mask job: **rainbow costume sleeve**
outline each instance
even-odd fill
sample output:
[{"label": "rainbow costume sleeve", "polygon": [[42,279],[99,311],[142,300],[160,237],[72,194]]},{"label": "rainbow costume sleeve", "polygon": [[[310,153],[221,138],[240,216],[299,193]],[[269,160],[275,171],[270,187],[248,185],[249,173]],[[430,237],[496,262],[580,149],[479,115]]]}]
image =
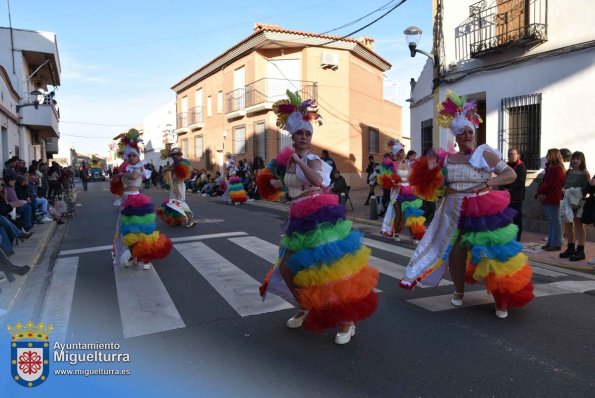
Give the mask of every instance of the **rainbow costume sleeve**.
[{"label": "rainbow costume sleeve", "polygon": [[176,177],[176,179],[183,180],[183,181],[189,179],[191,175],[192,171],[192,167],[190,163],[187,159],[182,159],[178,161],[176,161],[173,165],[173,172]]},{"label": "rainbow costume sleeve", "polygon": [[266,169],[259,170],[256,180],[257,187],[261,198],[271,201],[279,201],[283,195],[285,189],[279,190],[271,185],[271,180],[275,179],[279,180],[283,184],[286,166],[289,159],[293,152],[292,148],[287,147],[280,151],[276,158],[270,161]]},{"label": "rainbow costume sleeve", "polygon": [[387,157],[379,166],[379,174],[377,178],[377,183],[384,189],[389,189],[396,188],[399,184],[401,182],[401,178],[395,173],[394,168],[394,164],[392,160]]},{"label": "rainbow costume sleeve", "polygon": [[413,193],[421,199],[429,201],[436,201],[443,194],[446,181],[446,170],[443,166],[445,157],[441,157],[439,153],[439,166],[429,170],[427,156],[423,156],[412,164],[409,178],[409,182],[413,189]]}]

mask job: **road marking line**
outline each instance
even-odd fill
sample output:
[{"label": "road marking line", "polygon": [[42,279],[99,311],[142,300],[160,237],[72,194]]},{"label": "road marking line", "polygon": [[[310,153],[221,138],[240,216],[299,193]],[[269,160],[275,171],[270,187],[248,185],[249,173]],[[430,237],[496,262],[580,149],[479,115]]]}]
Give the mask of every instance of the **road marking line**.
[{"label": "road marking line", "polygon": [[41,318],[44,322],[53,324],[54,328],[52,335],[52,340],[63,342],[65,341],[67,330],[69,323],[73,299],[78,267],[79,257],[57,258],[53,268],[51,280],[49,285],[42,305]]},{"label": "road marking line", "polygon": [[[173,238],[171,239],[173,243],[208,239],[221,238],[232,236],[248,235],[244,232],[229,232],[227,233],[207,234]],[[86,248],[77,249],[69,250],[64,250],[59,252],[58,256],[64,256],[75,255],[85,253],[108,250],[112,250],[112,245],[106,245],[102,246],[98,246]]]},{"label": "road marking line", "polygon": [[143,270],[141,265],[129,267],[115,267],[114,271],[119,305],[124,337],[129,338],[185,327],[186,326],[160,278],[152,266],[150,270]]},{"label": "road marking line", "polygon": [[[370,256],[369,260],[369,264],[376,268],[383,274],[396,279],[401,280],[404,274],[406,267],[389,261],[372,256]],[[440,281],[439,285],[442,286],[453,285],[450,281],[444,279]],[[429,288],[430,286],[419,285],[424,288]]]},{"label": "road marking line", "polygon": [[258,238],[254,236],[247,236],[249,237],[231,238],[227,239],[232,242],[246,250],[262,258],[268,262],[272,265],[276,263],[279,247],[276,245],[262,239]]},{"label": "road marking line", "polygon": [[[595,281],[561,281],[534,285],[534,295],[537,297],[542,297],[555,295],[568,294],[583,293],[590,290],[595,290]],[[433,312],[456,309],[461,307],[452,306],[450,302],[452,294],[406,300],[409,302]],[[463,307],[468,307],[477,305],[490,304],[494,303],[492,296],[483,291],[465,292]]]},{"label": "road marking line", "polygon": [[407,257],[411,257],[414,251],[410,249],[404,248],[400,246],[368,238],[364,238],[364,244],[368,246],[390,252],[395,253]]},{"label": "road marking line", "polygon": [[[364,244],[371,247],[405,256],[409,258],[413,255],[414,250],[409,249],[385,242],[383,242],[369,238],[364,238]],[[566,276],[566,274],[537,266],[532,266],[534,274],[539,274],[547,276],[554,277]]]},{"label": "road marking line", "polygon": [[258,293],[260,283],[202,242],[181,243],[174,246],[185,258],[229,304],[239,315],[243,317],[293,308],[293,306],[284,300],[274,295],[269,295],[264,303]]}]

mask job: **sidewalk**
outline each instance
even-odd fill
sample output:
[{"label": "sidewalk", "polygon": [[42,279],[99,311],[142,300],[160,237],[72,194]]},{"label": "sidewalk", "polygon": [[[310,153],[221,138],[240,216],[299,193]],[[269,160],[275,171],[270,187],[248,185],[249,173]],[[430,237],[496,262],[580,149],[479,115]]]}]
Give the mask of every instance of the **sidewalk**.
[{"label": "sidewalk", "polygon": [[[540,248],[546,243],[543,239],[546,235],[533,232],[523,231],[521,238],[521,242],[524,246],[524,251],[531,261],[539,263],[557,266],[573,270],[584,272],[595,275],[595,266],[587,264],[587,261],[595,257],[595,242],[587,241],[585,247],[586,260],[575,262],[571,262],[567,259],[561,259],[558,257],[561,252],[546,252]],[[376,220],[370,220],[369,207],[364,205],[368,194],[368,187],[350,191],[350,197],[353,204],[354,210],[347,212],[349,218],[357,222],[374,225],[378,225],[378,233],[379,233],[382,220],[381,216]],[[376,195],[381,194],[381,189],[377,188]]]},{"label": "sidewalk", "polygon": [[23,276],[15,276],[16,280],[12,283],[6,282],[0,284],[0,321],[5,317],[4,311],[10,311],[14,304],[16,298],[22,287],[27,281],[39,278],[41,272],[45,273],[45,270],[41,270],[37,267],[51,237],[57,226],[56,222],[50,222],[42,224],[36,224],[32,230],[33,234],[30,238],[14,246],[15,254],[9,258],[17,266],[29,265],[31,269],[28,273]]}]

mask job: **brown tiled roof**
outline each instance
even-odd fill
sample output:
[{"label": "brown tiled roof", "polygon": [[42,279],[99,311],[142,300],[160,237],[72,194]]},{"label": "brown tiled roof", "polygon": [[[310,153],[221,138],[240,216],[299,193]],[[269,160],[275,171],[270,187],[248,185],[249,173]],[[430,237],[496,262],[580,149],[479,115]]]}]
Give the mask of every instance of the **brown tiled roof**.
[{"label": "brown tiled roof", "polygon": [[383,62],[389,65],[391,64],[377,54],[366,45],[366,42],[373,42],[373,39],[369,38],[363,38],[360,40],[350,37],[346,37],[308,32],[286,29],[278,25],[269,24],[257,22],[254,26],[253,33],[215,57],[198,69],[186,76],[171,87],[173,89],[189,78],[206,68],[218,59],[244,44],[263,32],[273,32],[290,34],[302,36],[305,38],[315,38],[328,39],[329,43],[323,43],[323,45],[328,44],[335,41],[342,41],[352,43],[359,44],[368,51]]}]

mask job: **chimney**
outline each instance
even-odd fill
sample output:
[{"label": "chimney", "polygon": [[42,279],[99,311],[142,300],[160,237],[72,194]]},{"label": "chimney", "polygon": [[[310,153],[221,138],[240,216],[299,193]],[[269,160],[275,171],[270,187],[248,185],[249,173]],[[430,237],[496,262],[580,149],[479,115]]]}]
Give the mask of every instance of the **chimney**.
[{"label": "chimney", "polygon": [[256,33],[265,30],[282,30],[282,27],[279,25],[268,24],[260,22],[256,22],[253,29],[253,33]]},{"label": "chimney", "polygon": [[374,51],[374,39],[370,37],[366,36],[363,36],[357,39],[357,41],[362,45],[369,49],[370,51]]}]

